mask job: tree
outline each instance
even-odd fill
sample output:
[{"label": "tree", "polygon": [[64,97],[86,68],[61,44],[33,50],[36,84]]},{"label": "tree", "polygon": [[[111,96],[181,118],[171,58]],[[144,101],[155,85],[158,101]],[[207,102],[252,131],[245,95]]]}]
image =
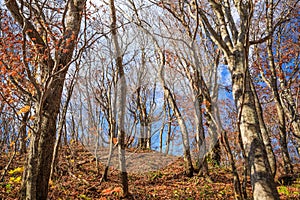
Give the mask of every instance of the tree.
[{"label": "tree", "polygon": [[117,119],[118,135],[118,143],[119,163],[119,167],[121,175],[121,179],[123,191],[123,196],[125,197],[129,195],[128,186],[128,177],[126,169],[125,150],[125,128],[124,123],[125,119],[126,99],[126,81],[123,64],[123,58],[119,44],[118,40],[117,27],[117,20],[115,4],[114,0],[110,0],[111,22],[111,28],[112,40],[114,45],[115,61],[118,79],[117,84],[117,113],[118,121]]},{"label": "tree", "polygon": [[[249,2],[235,1],[235,5],[239,15],[240,21],[238,28],[234,21],[230,9],[230,5],[228,1],[225,1],[225,4],[221,4],[215,1],[209,1],[210,7],[215,15],[215,19],[220,26],[220,36],[216,33],[203,10],[196,5],[197,12],[198,12],[204,22],[204,25],[211,35],[210,36],[223,52],[228,62],[229,68],[231,72],[232,80],[233,93],[238,112],[239,128],[242,135],[243,144],[247,154],[247,159],[249,159],[249,164],[251,176],[251,181],[254,199],[277,199],[279,198],[271,172],[270,164],[267,159],[267,154],[263,142],[260,137],[261,133],[261,130],[259,126],[259,121],[254,99],[256,97],[253,90],[251,90],[251,82],[248,63],[249,41],[249,32],[251,16],[253,15],[253,2]],[[228,28],[225,24],[228,19],[229,26]],[[229,35],[229,30],[232,35]]]},{"label": "tree", "polygon": [[147,54],[148,53],[146,49],[149,45],[149,42],[147,36],[143,36],[142,33],[138,33],[139,45],[141,52],[134,55],[132,67],[131,68],[133,69],[129,75],[130,77],[128,81],[128,88],[132,88],[130,92],[132,93],[130,98],[129,111],[136,122],[135,122],[137,127],[139,124],[138,147],[142,149],[151,149],[152,125],[156,120],[159,116],[159,114],[155,115],[156,107],[156,90],[157,84],[156,79],[155,81],[156,76],[151,69],[147,61],[152,56]]},{"label": "tree", "polygon": [[[56,126],[57,118],[60,108],[60,104],[64,83],[68,69],[73,60],[73,52],[76,47],[76,43],[80,28],[81,21],[86,1],[82,0],[71,0],[64,4],[47,2],[39,2],[37,1],[29,3],[25,1],[6,0],[5,4],[13,17],[22,29],[23,40],[22,45],[23,63],[28,80],[35,86],[35,93],[33,94],[27,92],[23,95],[28,95],[34,105],[35,115],[35,121],[32,133],[30,139],[29,155],[27,160],[26,169],[24,173],[21,199],[47,199],[48,188],[48,184],[56,134]],[[40,73],[36,77],[33,73]],[[35,58],[31,60],[31,55]]]},{"label": "tree", "polygon": [[[275,185],[264,144],[261,138],[262,132],[262,123],[258,115],[259,106],[257,96],[253,89],[249,68],[248,60],[250,44],[256,43],[262,41],[251,41],[250,29],[251,29],[253,13],[257,8],[254,1],[227,1],[222,2],[210,0],[206,4],[195,1],[191,1],[189,6],[182,1],[172,3],[164,1],[159,2],[161,6],[179,13],[184,8],[189,7],[191,15],[194,17],[195,21],[200,18],[203,27],[208,35],[212,40],[222,51],[228,63],[231,74],[234,100],[238,110],[238,117],[239,129],[241,133],[244,147],[246,151],[246,155],[249,160],[249,166],[251,170],[251,181],[254,195],[254,199],[262,198],[269,199],[278,199],[278,194]],[[239,20],[234,20],[232,8],[234,6],[237,11],[235,15]]]},{"label": "tree", "polygon": [[[280,91],[278,84],[278,73],[283,73],[276,69],[275,58],[273,54],[273,46],[275,37],[271,37],[271,38],[267,40],[266,44],[267,58],[267,65],[265,69],[265,63],[260,63],[256,62],[256,65],[259,69],[260,74],[263,80],[270,88],[272,92],[272,97],[273,95],[278,117],[279,135],[280,137],[279,141],[281,146],[284,165],[284,170],[286,174],[292,173],[292,166],[290,157],[288,152],[287,143],[287,131],[286,116],[283,105],[284,103],[281,98]],[[274,25],[274,11],[275,7],[273,1],[267,2],[266,12],[267,34],[272,36],[272,29]],[[258,60],[261,60],[265,58],[260,59],[259,52],[257,47],[255,47],[257,56]]]},{"label": "tree", "polygon": [[68,85],[66,90],[66,98],[64,103],[63,103],[59,118],[58,123],[57,132],[57,136],[54,147],[53,153],[52,164],[51,162],[50,180],[51,180],[53,173],[56,168],[57,160],[59,149],[62,139],[63,134],[63,130],[66,125],[66,117],[68,109],[69,104],[71,99],[75,84],[77,80],[78,76],[79,66],[81,64],[77,63],[76,64],[76,68],[74,74],[72,74]]}]

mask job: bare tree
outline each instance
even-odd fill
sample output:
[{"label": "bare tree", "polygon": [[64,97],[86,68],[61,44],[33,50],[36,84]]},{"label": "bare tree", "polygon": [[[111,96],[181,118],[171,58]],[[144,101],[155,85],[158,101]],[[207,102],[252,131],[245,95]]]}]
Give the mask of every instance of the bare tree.
[{"label": "bare tree", "polygon": [[123,58],[119,44],[117,30],[117,20],[115,4],[115,0],[110,0],[111,22],[111,29],[112,39],[114,46],[115,60],[117,71],[118,80],[117,83],[117,114],[118,142],[119,163],[119,167],[121,175],[121,179],[123,191],[123,196],[125,197],[129,195],[128,186],[128,177],[126,169],[125,150],[125,128],[124,123],[125,119],[126,99],[126,80],[124,70],[123,62]]},{"label": "bare tree", "polygon": [[[282,150],[282,155],[284,163],[284,169],[286,174],[292,173],[292,167],[290,157],[288,152],[287,143],[287,131],[286,118],[282,100],[280,96],[278,84],[277,85],[278,79],[275,63],[275,59],[273,55],[273,37],[269,38],[266,43],[267,47],[268,63],[271,73],[271,76],[269,80],[262,69],[260,72],[262,78],[267,85],[271,88],[274,98],[278,115],[279,123],[278,121],[279,127],[280,143]],[[271,2],[267,1],[266,15],[267,17],[267,32],[268,36],[273,34],[272,29],[274,25],[274,11],[275,7],[273,1],[269,1]],[[254,52],[257,53],[259,52]]]},{"label": "bare tree", "polygon": [[[202,4],[197,1],[191,1],[188,5],[182,1],[172,3],[168,1],[164,1],[160,2],[162,7],[173,11],[179,13],[187,7],[190,7],[190,14],[194,17],[195,21],[201,19],[201,24],[207,34],[212,40],[222,51],[228,63],[232,78],[233,94],[238,111],[238,118],[239,128],[241,132],[244,147],[246,151],[246,155],[249,160],[249,166],[251,170],[251,180],[254,199],[262,198],[269,199],[278,199],[279,195],[276,189],[270,165],[261,135],[262,134],[255,102],[256,95],[254,90],[250,90],[252,84],[249,69],[248,59],[250,43],[262,42],[260,41],[250,41],[250,34],[251,22],[255,6],[253,1],[234,1],[232,2],[227,0],[223,2],[209,0],[206,5]],[[232,6],[236,9],[238,20],[234,20]]]}]

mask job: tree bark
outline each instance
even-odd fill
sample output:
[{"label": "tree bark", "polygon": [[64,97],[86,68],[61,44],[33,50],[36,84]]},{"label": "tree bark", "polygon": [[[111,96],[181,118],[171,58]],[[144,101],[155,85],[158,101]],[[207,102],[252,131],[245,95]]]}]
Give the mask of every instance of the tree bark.
[{"label": "tree bark", "polygon": [[165,154],[167,155],[169,154],[170,146],[171,139],[172,125],[173,114],[171,114],[171,110],[168,102],[167,101],[166,97],[164,97],[164,100],[166,104],[166,108],[167,120],[167,128],[166,139],[165,143],[166,145]]},{"label": "tree bark", "polygon": [[229,160],[231,165],[232,173],[234,178],[233,180],[235,196],[235,199],[240,200],[244,198],[242,198],[243,196],[240,181],[238,173],[235,162],[234,157],[230,148],[229,142],[228,139],[227,134],[224,130],[221,137],[221,138],[226,151],[228,155]]},{"label": "tree bark", "polygon": [[292,173],[293,169],[288,151],[287,142],[286,120],[284,109],[282,105],[282,100],[280,97],[277,84],[277,78],[275,66],[274,62],[274,58],[272,54],[272,41],[268,40],[267,43],[268,60],[271,70],[272,74],[270,84],[274,97],[277,112],[278,116],[279,130],[279,135],[280,139],[279,141],[281,148],[282,155],[284,164],[284,170],[286,174]]},{"label": "tree bark", "polygon": [[[42,114],[38,113],[40,117],[40,121],[36,125],[34,133],[31,136],[29,151],[30,151],[26,168],[24,180],[24,190],[22,195],[22,199],[33,199],[31,200],[40,199],[47,199],[48,189],[48,183],[50,175],[51,165],[52,160],[53,156],[53,152],[56,135],[56,119],[59,111],[60,101],[63,86],[62,85],[62,80],[58,79],[56,80],[60,80],[53,88],[55,92],[52,95],[45,99],[47,103],[43,104]],[[51,107],[44,107],[51,101]],[[39,106],[36,107],[39,109]]]},{"label": "tree bark", "polygon": [[108,158],[100,183],[108,180],[108,176],[109,168],[111,161],[112,155],[113,157],[114,148],[113,137],[114,139],[117,135],[116,134],[116,117],[114,111],[116,110],[115,105],[115,100],[112,99],[111,90],[111,88],[109,88],[107,92],[107,98],[108,102],[107,103],[107,113],[108,117],[109,133],[110,138],[109,139],[109,153]]},{"label": "tree bark", "polygon": [[203,119],[201,106],[203,102],[203,95],[201,92],[201,87],[200,80],[199,75],[200,77],[198,70],[196,69],[193,74],[194,74],[194,77],[189,76],[191,88],[193,92],[193,98],[195,110],[195,114],[196,134],[196,141],[198,153],[197,158],[197,162],[199,166],[199,174],[206,176],[208,175],[208,168],[206,156],[207,151],[206,147],[204,130],[203,123]]}]

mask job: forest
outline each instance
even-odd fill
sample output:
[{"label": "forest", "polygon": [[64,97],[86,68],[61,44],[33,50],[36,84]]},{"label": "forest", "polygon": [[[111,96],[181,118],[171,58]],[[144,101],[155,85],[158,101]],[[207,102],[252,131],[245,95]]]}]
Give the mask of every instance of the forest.
[{"label": "forest", "polygon": [[42,200],[51,199],[82,199],[86,200],[131,199],[226,199],[247,200],[300,199],[300,0],[73,0],[0,0],[0,199]]}]

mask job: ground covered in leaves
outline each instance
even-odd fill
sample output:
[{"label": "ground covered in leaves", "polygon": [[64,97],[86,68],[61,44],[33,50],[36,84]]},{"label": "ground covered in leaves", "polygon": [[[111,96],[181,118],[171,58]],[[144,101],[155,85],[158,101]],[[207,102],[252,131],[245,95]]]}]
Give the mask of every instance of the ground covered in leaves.
[{"label": "ground covered in leaves", "polygon": [[[210,176],[206,178],[195,176],[191,178],[186,177],[184,173],[184,162],[182,158],[178,157],[174,157],[172,162],[160,169],[155,171],[147,171],[136,173],[131,172],[128,174],[129,182],[129,187],[131,195],[130,199],[135,199],[139,200],[146,199],[187,199],[191,200],[206,199],[234,199],[232,180],[232,176],[230,170],[224,167],[214,168],[210,166]],[[49,195],[49,199],[77,199],[88,200],[97,199],[101,200],[116,199],[120,199],[122,192],[118,170],[113,167],[110,167],[109,180],[100,184],[100,180],[103,172],[103,163],[97,162],[93,155],[82,146],[77,144],[74,144],[67,147],[63,147],[60,153],[57,168],[50,183]],[[17,199],[20,187],[23,168],[24,158],[17,154],[0,183],[0,199]],[[278,184],[278,189],[281,199],[300,199],[300,179],[298,178],[290,185],[282,185]],[[0,160],[0,169],[2,175],[11,155],[2,153]],[[248,184],[249,194],[251,189],[250,184]]]}]

